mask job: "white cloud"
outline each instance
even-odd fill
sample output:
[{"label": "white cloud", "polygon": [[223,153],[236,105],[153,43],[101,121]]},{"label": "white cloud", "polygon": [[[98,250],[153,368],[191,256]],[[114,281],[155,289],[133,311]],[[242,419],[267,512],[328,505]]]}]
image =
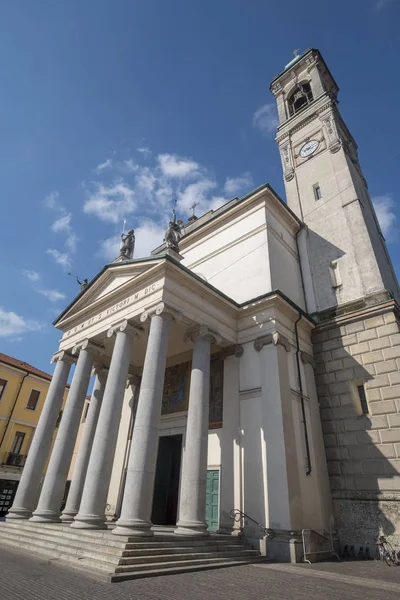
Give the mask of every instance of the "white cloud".
[{"label": "white cloud", "polygon": [[66,253],[62,253],[55,249],[49,249],[45,251],[47,252],[46,253],[52,256],[57,264],[61,265],[62,267],[66,269],[70,269],[71,267],[71,260],[70,256]]},{"label": "white cloud", "polygon": [[132,158],[129,159],[124,161],[123,164],[123,170],[133,173],[137,172],[139,169],[139,167]]},{"label": "white cloud", "polygon": [[134,190],[129,187],[125,182],[119,181],[108,187],[96,182],[96,191],[89,195],[88,199],[84,202],[83,209],[86,214],[91,214],[97,217],[104,222],[116,223],[121,222],[125,216],[133,213],[136,206],[134,199]]},{"label": "white cloud", "polygon": [[217,186],[216,182],[213,180],[205,178],[189,185],[178,195],[178,207],[182,210],[189,214],[192,205],[195,203],[199,205],[197,209],[199,213],[205,212],[209,209],[208,202],[209,204],[208,193]]},{"label": "white cloud", "polygon": [[225,193],[233,196],[240,192],[244,190],[251,191],[247,188],[249,188],[253,185],[253,181],[250,173],[245,173],[241,176],[237,177],[227,178],[225,182],[224,189]]},{"label": "white cloud", "polygon": [[165,176],[173,178],[177,177],[182,178],[192,176],[199,170],[199,164],[195,161],[172,154],[160,154],[157,158],[161,171]]},{"label": "white cloud", "polygon": [[39,293],[46,297],[50,302],[55,302],[66,298],[66,295],[56,289],[46,290],[48,289],[40,289],[42,290],[37,290],[38,292]]},{"label": "white cloud", "polygon": [[112,167],[112,161],[111,159],[107,159],[106,161],[97,165],[94,170],[96,173],[100,173],[105,170]]},{"label": "white cloud", "polygon": [[69,250],[69,251],[73,253],[76,252],[76,249],[78,238],[75,233],[71,232],[67,238],[66,239],[65,244]]},{"label": "white cloud", "polygon": [[146,159],[150,157],[152,153],[150,149],[146,147],[141,147],[137,148],[137,151],[142,154],[142,156]]},{"label": "white cloud", "polygon": [[165,235],[167,227],[148,220],[143,222],[135,231],[135,251],[134,258],[139,258],[151,256],[151,251],[153,250],[163,243],[163,239]]},{"label": "white cloud", "polygon": [[395,205],[393,198],[389,195],[384,195],[375,197],[372,200],[378,220],[379,222],[384,236],[389,240],[393,234],[396,220],[396,215],[394,211]]},{"label": "white cloud", "polygon": [[107,262],[110,262],[119,256],[119,249],[121,240],[120,235],[115,235],[102,241],[100,241],[100,248],[99,255],[107,260]]},{"label": "white cloud", "polygon": [[58,191],[54,191],[49,194],[45,198],[43,201],[44,206],[50,209],[57,210],[59,209],[58,199],[59,197],[59,193]]},{"label": "white cloud", "polygon": [[257,109],[253,116],[253,127],[259,129],[262,133],[267,134],[275,131],[278,125],[278,121],[275,104],[271,103],[270,104],[266,104]]},{"label": "white cloud", "polygon": [[382,10],[394,0],[377,0],[377,1],[375,4],[375,10],[378,12]]},{"label": "white cloud", "polygon": [[40,279],[40,275],[38,272],[31,270],[24,270],[23,269],[22,274],[26,277],[31,281],[34,282],[39,280]]},{"label": "white cloud", "polygon": [[7,337],[19,336],[22,334],[30,332],[39,331],[44,328],[44,324],[34,320],[26,319],[13,312],[9,312],[0,307],[0,337],[6,338]]},{"label": "white cloud", "polygon": [[70,222],[73,214],[69,213],[65,215],[56,220],[52,225],[52,230],[55,232],[65,231],[69,232],[70,230]]},{"label": "white cloud", "polygon": [[137,175],[135,180],[137,185],[144,193],[149,194],[154,190],[157,180],[149,167],[145,167],[140,169]]}]

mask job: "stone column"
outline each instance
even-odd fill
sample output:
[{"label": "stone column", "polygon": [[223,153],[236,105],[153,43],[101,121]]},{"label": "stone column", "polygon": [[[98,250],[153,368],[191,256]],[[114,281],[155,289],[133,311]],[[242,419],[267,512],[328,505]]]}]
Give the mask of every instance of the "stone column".
[{"label": "stone column", "polygon": [[180,494],[179,519],[175,533],[183,535],[208,535],[207,526],[205,521],[208,439],[209,405],[210,370],[210,349],[211,341],[216,341],[216,335],[211,333],[207,327],[202,326],[189,333],[186,338],[194,341],[190,387],[187,425]]},{"label": "stone column", "polygon": [[159,429],[167,352],[169,323],[173,318],[162,302],[153,312],[145,312],[140,316],[143,323],[150,315],[151,321],[136,416],[127,471],[124,495],[120,517],[112,534],[119,535],[149,536],[153,534],[151,530],[151,518],[159,433]]},{"label": "stone column", "polygon": [[280,533],[268,542],[268,550],[275,559],[290,562],[295,543],[291,532],[302,528],[302,513],[298,460],[299,460],[295,434],[293,398],[290,386],[288,359],[291,348],[290,342],[280,332],[276,331],[255,339],[254,349],[259,352],[262,396],[262,420],[260,424],[266,444],[265,462],[266,518],[265,526]]},{"label": "stone column", "polygon": [[78,450],[78,455],[75,464],[70,488],[65,508],[61,516],[61,521],[66,522],[73,522],[74,518],[78,513],[91,451],[92,447],[102,401],[108,372],[102,365],[95,365],[94,370],[96,374],[96,379],[91,396],[89,408]]},{"label": "stone column", "polygon": [[36,522],[59,522],[60,510],[65,488],[68,472],[72,457],[80,421],[88,387],[95,354],[101,351],[100,347],[87,340],[74,347],[73,354],[79,354],[74,375],[63,414],[46,473],[37,508],[30,520]]},{"label": "stone column", "polygon": [[224,362],[223,389],[223,401],[224,405],[222,429],[219,434],[220,439],[221,457],[219,508],[219,524],[218,533],[229,534],[240,532],[240,523],[231,518],[231,509],[242,509],[241,479],[240,424],[240,404],[239,391],[240,387],[239,360],[244,351],[242,346],[237,345],[223,350],[220,355]]},{"label": "stone column", "polygon": [[78,529],[106,529],[105,510],[119,428],[126,381],[128,374],[133,339],[137,334],[137,330],[125,320],[117,325],[109,329],[106,336],[111,337],[116,333],[116,338],[103,398],[86,475],[79,512],[70,527]]},{"label": "stone column", "polygon": [[57,419],[62,405],[65,390],[71,366],[74,360],[67,352],[62,351],[55,354],[51,361],[56,363],[55,369],[40,418],[32,441],[13,505],[7,515],[7,520],[16,519],[29,519],[37,503],[43,470],[50,450]]}]

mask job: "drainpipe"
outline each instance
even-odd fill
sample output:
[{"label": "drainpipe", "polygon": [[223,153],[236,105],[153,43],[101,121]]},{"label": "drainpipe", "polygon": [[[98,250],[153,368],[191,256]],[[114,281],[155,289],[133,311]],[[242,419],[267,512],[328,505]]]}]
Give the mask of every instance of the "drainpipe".
[{"label": "drainpipe", "polygon": [[308,311],[307,300],[304,281],[303,271],[301,258],[299,248],[298,237],[299,235],[303,230],[306,224],[302,223],[298,231],[296,232],[295,237],[296,248],[299,262],[299,268],[300,272],[301,284],[303,292],[304,304],[305,302],[305,309],[307,313]]},{"label": "drainpipe", "polygon": [[300,365],[300,349],[298,331],[298,323],[301,321],[302,317],[301,313],[299,313],[299,317],[295,323],[296,351],[296,361],[298,378],[299,386],[299,390],[301,402],[302,418],[303,427],[304,431],[304,437],[306,453],[306,476],[310,475],[312,470],[311,463],[310,451],[308,434],[306,417],[304,399],[302,381]]},{"label": "drainpipe", "polygon": [[18,391],[15,398],[14,402],[7,420],[7,422],[4,430],[2,436],[0,443],[0,450],[2,445],[9,426],[10,422],[12,418],[13,414],[15,408],[24,382],[26,378],[29,374],[29,372],[25,372],[25,374],[21,381]]}]

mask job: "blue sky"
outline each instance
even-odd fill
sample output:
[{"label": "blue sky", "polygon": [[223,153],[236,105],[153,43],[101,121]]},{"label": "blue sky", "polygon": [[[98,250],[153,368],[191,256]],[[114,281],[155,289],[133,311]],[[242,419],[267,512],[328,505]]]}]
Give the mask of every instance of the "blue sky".
[{"label": "blue sky", "polygon": [[361,165],[379,209],[394,264],[400,274],[398,234],[400,188],[398,99],[400,95],[398,28],[400,17],[400,0],[307,1],[268,2],[260,0],[205,0],[196,3],[185,0],[70,0],[66,2],[19,0],[2,3],[0,10],[0,146],[2,217],[0,244],[0,350],[48,371],[50,356],[57,350],[60,334],[50,323],[78,292],[78,286],[68,271],[90,279],[118,253],[118,239],[124,217],[137,234],[137,258],[161,243],[172,198],[178,197],[179,217],[185,219],[194,200],[200,203],[198,214],[267,181],[284,196],[280,159],[274,140],[275,110],[268,83],[292,57],[292,49],[319,48],[339,85],[340,109],[359,146]]}]

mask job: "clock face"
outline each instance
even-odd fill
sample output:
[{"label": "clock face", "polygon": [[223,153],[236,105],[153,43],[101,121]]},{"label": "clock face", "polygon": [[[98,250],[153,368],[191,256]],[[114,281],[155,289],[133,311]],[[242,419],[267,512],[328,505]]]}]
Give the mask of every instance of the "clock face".
[{"label": "clock face", "polygon": [[302,158],[307,157],[314,153],[317,149],[320,143],[316,140],[311,140],[307,142],[301,147],[301,148],[299,153]]}]

